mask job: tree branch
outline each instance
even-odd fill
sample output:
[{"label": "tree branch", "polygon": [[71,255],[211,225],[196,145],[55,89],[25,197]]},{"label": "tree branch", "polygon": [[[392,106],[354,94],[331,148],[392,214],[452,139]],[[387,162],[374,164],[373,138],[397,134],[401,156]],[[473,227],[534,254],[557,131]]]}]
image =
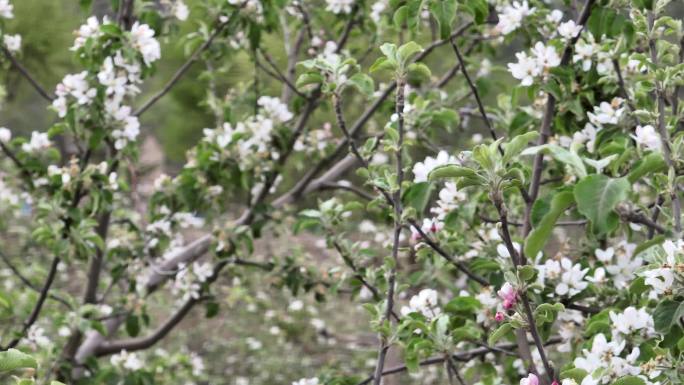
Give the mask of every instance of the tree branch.
[{"label": "tree branch", "polygon": [[45,99],[50,102],[51,102],[56,98],[46,90],[12,54],[6,47],[2,46],[2,52],[10,61],[13,67],[15,67],[24,78],[28,80],[35,90]]},{"label": "tree branch", "polygon": [[60,257],[55,257],[52,263],[47,277],[40,292],[39,298],[27,320],[23,324],[23,328],[19,335],[6,346],[0,349],[4,351],[16,347],[25,336],[28,331],[34,324],[37,320],[41,312],[50,290],[56,276],[58,266],[61,260]]},{"label": "tree branch", "polygon": [[136,116],[140,116],[171,90],[174,86],[190,68],[195,61],[199,58],[199,55],[210,47],[217,36],[223,31],[225,27],[232,23],[237,17],[243,5],[236,9],[231,15],[227,21],[218,24],[214,31],[204,43],[194,51],[188,59],[175,73],[172,77],[160,91],[154,95],[137,110],[134,114]]}]

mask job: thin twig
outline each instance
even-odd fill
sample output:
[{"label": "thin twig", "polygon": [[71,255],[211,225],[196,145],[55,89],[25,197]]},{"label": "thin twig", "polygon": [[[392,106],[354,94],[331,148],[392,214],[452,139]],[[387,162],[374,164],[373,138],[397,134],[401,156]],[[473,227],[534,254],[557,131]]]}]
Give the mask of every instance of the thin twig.
[{"label": "thin twig", "polygon": [[26,335],[29,330],[37,320],[42,310],[44,304],[49,295],[49,291],[53,283],[57,273],[58,266],[61,261],[60,257],[55,257],[52,263],[46,279],[40,292],[38,300],[28,318],[24,323],[20,334],[16,337],[6,346],[1,349],[3,351],[16,347],[19,343]]},{"label": "thin twig", "polygon": [[13,66],[17,69],[24,78],[26,78],[33,87],[42,97],[48,101],[52,102],[56,98],[48,92],[30,73],[12,54],[6,47],[2,46],[2,50],[4,55],[8,58]]},{"label": "thin twig", "polygon": [[[403,179],[403,151],[404,129],[405,79],[400,76],[397,79],[397,86],[395,102],[395,112],[397,119],[398,142],[395,156],[396,158],[396,189],[393,193],[394,223],[394,234],[392,252],[393,263],[388,281],[388,288],[385,314],[383,319],[389,322],[393,309],[397,270],[398,264],[399,246],[402,229],[402,217],[403,209],[401,199],[401,195]],[[374,385],[380,385],[386,356],[389,347],[387,336],[381,333],[381,340],[376,367]]]},{"label": "thin twig", "polygon": [[[42,290],[35,285],[26,277],[22,274],[19,270],[9,259],[3,252],[0,252],[0,257],[3,261],[19,280],[26,286],[30,289],[38,293]],[[73,311],[73,308],[69,302],[65,299],[55,294],[49,293],[49,298],[58,302],[59,302],[69,309]]]},{"label": "thin twig", "polygon": [[[658,116],[657,123],[657,128],[660,136],[663,153],[666,163],[670,172],[674,173],[674,165],[670,142],[669,134],[666,126],[665,105],[665,92],[662,88],[661,82],[655,78],[655,93],[657,101]],[[677,192],[678,188],[676,184],[671,187],[670,196],[672,203],[672,208],[677,238],[681,237],[682,230],[681,217],[681,203]],[[656,42],[653,38],[649,38],[649,48],[651,56],[651,60],[654,66],[658,67],[658,59]],[[649,29],[653,30],[654,18],[653,12],[649,12],[648,19],[649,25]]]},{"label": "thin twig", "polygon": [[171,90],[174,86],[190,68],[195,61],[199,58],[199,55],[210,47],[216,38],[224,29],[227,26],[237,19],[240,9],[236,9],[231,15],[227,21],[218,24],[214,31],[204,43],[194,51],[188,59],[175,73],[162,89],[154,95],[137,110],[134,114],[135,116],[139,116],[147,110]]}]

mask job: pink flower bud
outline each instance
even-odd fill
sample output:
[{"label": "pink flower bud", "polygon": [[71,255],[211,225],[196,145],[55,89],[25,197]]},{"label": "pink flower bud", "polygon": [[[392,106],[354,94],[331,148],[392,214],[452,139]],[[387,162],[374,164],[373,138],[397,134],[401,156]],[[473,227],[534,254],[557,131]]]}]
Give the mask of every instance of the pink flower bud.
[{"label": "pink flower bud", "polygon": [[505,317],[503,313],[504,312],[497,312],[495,315],[494,319],[498,322],[500,322],[504,321]]},{"label": "pink flower bud", "polygon": [[499,297],[503,300],[503,307],[507,310],[511,309],[515,305],[517,301],[517,290],[509,283],[507,281],[497,293]]},{"label": "pink flower bud", "polygon": [[558,381],[556,380],[554,380],[551,385],[560,385]]},{"label": "pink flower bud", "polygon": [[527,377],[520,380],[520,385],[539,385],[539,380],[537,376],[535,374],[531,373]]}]

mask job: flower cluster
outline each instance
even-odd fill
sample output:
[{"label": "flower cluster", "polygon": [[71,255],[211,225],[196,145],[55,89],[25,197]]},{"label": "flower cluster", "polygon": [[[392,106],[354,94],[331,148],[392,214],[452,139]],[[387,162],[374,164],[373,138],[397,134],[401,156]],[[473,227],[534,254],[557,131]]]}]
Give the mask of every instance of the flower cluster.
[{"label": "flower cluster", "polygon": [[416,295],[411,297],[408,306],[403,306],[401,309],[401,314],[405,316],[412,313],[419,313],[428,319],[432,319],[438,316],[442,312],[439,306],[437,290],[429,289],[423,289]]},{"label": "flower cluster", "polygon": [[548,285],[553,286],[555,294],[562,296],[573,296],[581,292],[588,287],[589,283],[584,279],[590,268],[584,268],[579,264],[574,264],[568,257],[561,257],[560,260],[552,259],[546,260],[544,264],[535,266],[538,271],[538,283],[543,286]]},{"label": "flower cluster", "polygon": [[528,56],[525,52],[516,53],[517,63],[509,63],[508,67],[513,77],[521,81],[521,85],[526,86],[532,85],[536,79],[540,77],[545,78],[548,74],[551,68],[557,67],[561,63],[561,59],[555,47],[551,45],[546,45],[541,42],[537,42],[532,49],[532,55]]},{"label": "flower cluster", "polygon": [[499,22],[495,28],[499,33],[506,35],[521,27],[525,18],[533,14],[537,8],[534,7],[530,8],[527,0],[521,1],[523,2],[515,1],[510,4],[506,4],[501,10],[498,15]]}]

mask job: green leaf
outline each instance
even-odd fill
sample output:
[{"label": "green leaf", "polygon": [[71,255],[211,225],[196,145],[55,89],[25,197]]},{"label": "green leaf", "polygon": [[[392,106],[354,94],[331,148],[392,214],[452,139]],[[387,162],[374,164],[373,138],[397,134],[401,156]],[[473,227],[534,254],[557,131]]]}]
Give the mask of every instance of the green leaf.
[{"label": "green leaf", "polygon": [[374,84],[373,79],[369,76],[363,73],[355,73],[350,79],[349,77],[348,83],[357,89],[366,96],[371,96],[374,91]]},{"label": "green leaf", "polygon": [[409,206],[414,208],[418,214],[423,213],[426,207],[429,202],[432,189],[433,185],[427,182],[420,182],[412,185],[403,192],[402,197],[402,201],[405,206]]},{"label": "green leaf", "polygon": [[473,297],[467,296],[460,296],[455,298],[445,305],[445,312],[456,314],[464,314],[473,313],[482,307],[481,303],[477,299]]},{"label": "green leaf", "polygon": [[120,35],[122,32],[118,25],[109,23],[110,24],[101,24],[100,29],[103,33],[116,36]]},{"label": "green leaf", "polygon": [[578,177],[582,178],[586,176],[587,172],[584,164],[581,158],[574,152],[568,150],[560,146],[551,144],[544,145],[531,147],[521,152],[522,155],[532,155],[538,152],[543,152],[552,156],[556,160],[570,166]]},{"label": "green leaf", "polygon": [[131,314],[126,318],[126,322],[125,324],[126,330],[129,336],[134,337],[138,335],[140,331],[140,325],[139,318],[137,315]]},{"label": "green leaf", "polygon": [[620,378],[619,378],[612,383],[612,385],[645,385],[645,384],[644,380],[638,377],[634,376],[625,376]]},{"label": "green leaf", "polygon": [[549,238],[554,228],[556,222],[566,209],[570,207],[575,202],[575,198],[572,192],[568,191],[563,191],[554,195],[551,201],[549,209],[544,215],[538,225],[530,233],[525,240],[524,249],[525,255],[530,258],[534,258],[542,250]]},{"label": "green leaf", "polygon": [[650,173],[655,172],[661,171],[666,169],[666,165],[661,152],[652,152],[644,157],[639,164],[630,171],[627,177],[630,183],[635,183],[643,176]]},{"label": "green leaf", "polygon": [[473,16],[474,21],[478,24],[483,24],[486,20],[489,13],[488,2],[485,0],[465,0],[462,4],[463,8],[469,13]]},{"label": "green leaf", "polygon": [[439,179],[448,178],[471,177],[476,177],[477,175],[475,171],[469,168],[461,166],[455,165],[445,165],[434,168],[428,175],[428,180],[433,181]]},{"label": "green leaf", "polygon": [[518,272],[519,276],[523,281],[528,282],[532,281],[535,277],[537,273],[536,269],[532,266],[528,265],[526,265],[518,267]]},{"label": "green leaf", "polygon": [[397,28],[401,29],[408,19],[409,15],[409,10],[408,6],[404,5],[403,5],[396,10],[393,16],[393,20],[394,24]]},{"label": "green leaf", "polygon": [[397,58],[397,47],[395,44],[389,43],[385,43],[380,46],[380,50],[387,59],[391,60],[396,62]]},{"label": "green leaf", "polygon": [[495,344],[495,343],[507,334],[513,329],[511,324],[509,323],[505,323],[501,325],[489,336],[488,340],[488,344],[491,345]]},{"label": "green leaf", "polygon": [[20,351],[16,349],[9,349],[8,351],[0,352],[0,373],[12,371],[19,369],[30,368],[36,369],[38,365],[36,360],[31,356]]},{"label": "green leaf", "polygon": [[519,154],[525,147],[531,141],[535,140],[539,137],[539,133],[535,131],[532,131],[516,136],[509,141],[504,147],[504,154],[502,160],[504,164],[508,163],[511,159]]},{"label": "green leaf", "polygon": [[430,11],[433,15],[439,26],[440,34],[441,39],[448,39],[451,33],[452,24],[456,14],[456,0],[439,0],[431,2],[430,7]]},{"label": "green leaf", "polygon": [[681,317],[684,317],[684,302],[681,303],[670,299],[663,299],[657,306],[653,314],[655,330],[662,334],[667,334],[670,330],[672,326],[676,324]]},{"label": "green leaf", "polygon": [[319,84],[323,83],[324,79],[322,75],[318,73],[312,72],[308,72],[310,73],[305,73],[299,76],[295,84],[296,88],[301,88],[308,85],[313,84]]},{"label": "green leaf", "polygon": [[627,198],[627,194],[631,186],[626,178],[613,178],[603,175],[594,174],[586,177],[577,183],[574,189],[574,194],[578,209],[591,223],[591,229],[595,235],[602,235],[613,231],[618,225],[618,216],[614,210],[617,204]]},{"label": "green leaf", "polygon": [[589,374],[586,370],[578,368],[573,368],[571,369],[565,370],[560,373],[560,378],[561,380],[566,379],[572,379],[578,384],[580,384],[584,378]]},{"label": "green leaf", "polygon": [[416,55],[424,49],[420,45],[413,41],[410,41],[405,44],[399,47],[396,53],[396,57],[398,62],[402,68],[406,68],[410,61]]},{"label": "green leaf", "polygon": [[428,66],[423,63],[413,63],[408,66],[408,74],[411,78],[413,83],[421,84],[419,83],[423,81],[429,80],[432,74]]},{"label": "green leaf", "polygon": [[397,66],[396,67],[396,62],[385,57],[379,57],[369,69],[371,73],[383,70],[396,70]]}]

